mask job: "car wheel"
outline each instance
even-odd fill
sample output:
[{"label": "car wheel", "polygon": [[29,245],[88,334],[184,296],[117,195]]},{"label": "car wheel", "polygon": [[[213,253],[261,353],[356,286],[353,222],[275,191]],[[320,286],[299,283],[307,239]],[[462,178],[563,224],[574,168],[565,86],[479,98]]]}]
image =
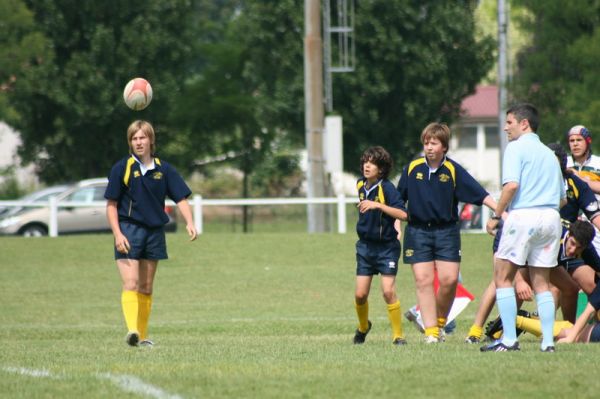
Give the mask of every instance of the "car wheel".
[{"label": "car wheel", "polygon": [[25,237],[40,237],[45,236],[47,235],[47,231],[43,226],[37,225],[32,225],[24,227],[21,231],[20,234]]}]

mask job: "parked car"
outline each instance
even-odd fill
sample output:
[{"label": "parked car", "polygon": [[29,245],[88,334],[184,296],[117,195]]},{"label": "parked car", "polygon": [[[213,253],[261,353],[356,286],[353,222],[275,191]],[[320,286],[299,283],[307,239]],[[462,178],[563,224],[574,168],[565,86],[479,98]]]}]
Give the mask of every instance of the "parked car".
[{"label": "parked car", "polygon": [[[57,202],[89,202],[100,201],[104,203],[100,206],[78,207],[59,207],[57,213],[58,235],[67,234],[101,232],[111,232],[107,220],[104,193],[108,182],[106,178],[83,180],[57,195]],[[36,236],[43,236],[48,234],[48,227],[50,215],[49,206],[35,208],[24,208],[18,212],[8,217],[0,218],[0,234],[9,235]],[[166,209],[170,219],[165,227],[166,231],[176,231],[175,208],[169,205]]]},{"label": "parked car", "polygon": [[[49,187],[36,191],[18,199],[17,201],[23,202],[29,204],[48,202],[49,198],[53,195],[57,195],[67,190],[72,185],[68,185],[58,185]],[[21,206],[14,207],[0,207],[0,217],[5,218],[13,215],[18,213],[24,209],[34,209],[30,208]]]}]

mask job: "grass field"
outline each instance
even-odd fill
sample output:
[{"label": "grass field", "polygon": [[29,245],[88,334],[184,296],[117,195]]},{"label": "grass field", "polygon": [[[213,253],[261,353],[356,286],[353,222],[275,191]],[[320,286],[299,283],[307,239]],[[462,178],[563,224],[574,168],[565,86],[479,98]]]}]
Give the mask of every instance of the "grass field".
[{"label": "grass field", "polygon": [[[392,347],[388,320],[376,278],[370,301],[373,330],[362,347],[350,344],[356,324],[353,303],[355,234],[254,234],[207,234],[190,244],[183,234],[168,235],[170,259],[161,264],[156,282],[150,334],[157,344],[154,348],[128,348],[124,342],[125,329],[120,310],[120,283],[111,255],[111,235],[78,236],[40,239],[0,238],[0,398],[101,398],[114,397],[181,398],[507,398],[596,398],[600,389],[597,377],[600,344],[559,346],[556,354],[540,353],[538,340],[527,334],[521,337],[521,353],[479,353],[479,347],[462,343],[478,304],[471,304],[458,319],[458,331],[443,344],[426,346],[413,325],[404,324],[409,346]],[[477,296],[491,276],[490,255],[491,238],[483,235],[464,235],[462,273],[466,286]],[[406,266],[399,271],[398,291],[404,310],[415,302],[411,272]]]}]

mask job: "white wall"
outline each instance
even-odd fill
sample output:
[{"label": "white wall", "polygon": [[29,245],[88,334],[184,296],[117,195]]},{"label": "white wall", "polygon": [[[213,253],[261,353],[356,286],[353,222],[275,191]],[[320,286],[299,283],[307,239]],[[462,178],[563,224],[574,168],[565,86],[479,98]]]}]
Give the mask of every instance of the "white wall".
[{"label": "white wall", "polygon": [[[0,121],[0,168],[3,169],[7,167],[15,165],[16,166],[15,175],[21,187],[26,188],[38,185],[39,181],[35,175],[33,166],[23,167],[16,153],[17,149],[21,142],[17,133],[9,126],[5,123]],[[1,175],[0,177],[0,182],[4,179]]]}]

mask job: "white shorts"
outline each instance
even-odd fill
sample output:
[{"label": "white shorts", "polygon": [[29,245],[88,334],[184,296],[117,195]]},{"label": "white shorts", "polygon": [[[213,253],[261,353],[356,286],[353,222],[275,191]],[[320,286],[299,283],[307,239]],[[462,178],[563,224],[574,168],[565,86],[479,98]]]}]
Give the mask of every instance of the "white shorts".
[{"label": "white shorts", "polygon": [[553,267],[557,265],[557,258],[560,246],[560,241],[562,229],[559,212],[550,208],[524,208],[510,211],[502,229],[502,233],[496,257],[510,261],[515,264],[522,266],[526,264],[532,267]]}]

